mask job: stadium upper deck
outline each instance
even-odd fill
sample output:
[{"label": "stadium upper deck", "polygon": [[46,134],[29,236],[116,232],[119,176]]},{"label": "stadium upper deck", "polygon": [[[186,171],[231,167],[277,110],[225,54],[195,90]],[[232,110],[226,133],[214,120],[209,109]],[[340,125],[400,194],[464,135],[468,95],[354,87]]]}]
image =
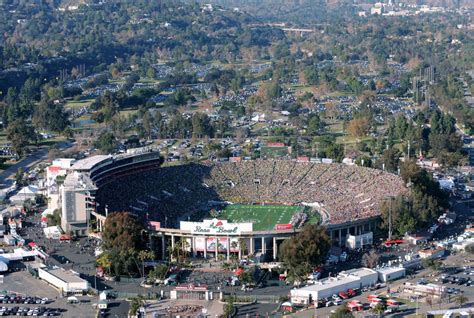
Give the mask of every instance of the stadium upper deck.
[{"label": "stadium upper deck", "polygon": [[138,214],[145,213],[151,219],[163,222],[167,221],[167,226],[177,226],[178,219],[190,215],[194,212],[208,209],[216,202],[227,202],[248,204],[261,203],[291,205],[309,205],[319,210],[325,224],[340,224],[378,216],[381,202],[389,196],[396,196],[407,191],[400,177],[380,170],[337,164],[330,164],[276,160],[260,160],[254,161],[189,164],[161,168],[114,177],[113,181],[104,182],[97,192],[97,200],[103,208],[107,204],[110,211],[131,211]]}]

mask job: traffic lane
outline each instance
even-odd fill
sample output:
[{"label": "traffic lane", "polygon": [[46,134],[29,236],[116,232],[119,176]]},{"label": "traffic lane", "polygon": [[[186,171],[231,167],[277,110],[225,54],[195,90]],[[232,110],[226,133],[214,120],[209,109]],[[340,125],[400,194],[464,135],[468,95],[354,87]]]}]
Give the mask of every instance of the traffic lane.
[{"label": "traffic lane", "polygon": [[[272,313],[278,309],[278,304],[252,303],[254,304],[240,305],[236,305],[237,311],[236,317],[254,317],[257,315],[262,315],[262,317],[267,317],[267,315],[271,315],[271,317],[275,317]],[[279,314],[275,316],[280,318],[283,314]]]},{"label": "traffic lane", "polygon": [[14,182],[10,178],[21,168],[25,170],[46,159],[48,154],[48,148],[41,148],[39,149],[20,161],[10,166],[6,169],[0,173],[0,183],[9,186]]},{"label": "traffic lane", "polygon": [[[19,168],[23,168],[25,171],[37,164],[47,159],[48,157],[49,147],[41,147],[38,148],[26,157],[12,165],[0,173],[0,184],[1,184],[7,187],[13,183],[12,176],[17,172]],[[68,141],[57,142],[56,147],[60,150],[64,150],[71,147],[72,143]]]}]

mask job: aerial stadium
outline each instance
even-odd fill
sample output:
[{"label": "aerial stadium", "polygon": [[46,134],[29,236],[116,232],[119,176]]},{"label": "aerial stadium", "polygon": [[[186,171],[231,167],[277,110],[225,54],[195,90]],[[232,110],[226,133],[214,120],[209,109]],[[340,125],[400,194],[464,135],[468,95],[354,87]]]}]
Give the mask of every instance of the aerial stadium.
[{"label": "aerial stadium", "polygon": [[114,156],[95,156],[75,162],[70,168],[61,189],[62,205],[62,226],[65,231],[83,235],[92,227],[100,232],[108,214],[117,211],[127,211],[139,216],[148,226],[149,245],[164,259],[178,243],[194,255],[204,257],[257,256],[269,260],[276,260],[281,242],[298,231],[306,224],[320,224],[326,227],[334,245],[344,246],[348,235],[360,236],[374,231],[380,219],[380,209],[382,202],[390,197],[405,193],[407,189],[399,176],[379,170],[337,163],[327,163],[305,160],[248,160],[234,159],[223,162],[204,162],[163,165],[163,159],[157,151],[142,150]]}]

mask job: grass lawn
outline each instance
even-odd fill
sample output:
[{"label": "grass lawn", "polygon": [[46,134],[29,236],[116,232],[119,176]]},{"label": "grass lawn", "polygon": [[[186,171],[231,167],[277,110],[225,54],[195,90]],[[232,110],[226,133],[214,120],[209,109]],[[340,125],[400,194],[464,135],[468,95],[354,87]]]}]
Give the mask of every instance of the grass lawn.
[{"label": "grass lawn", "polygon": [[52,146],[57,143],[66,140],[66,137],[62,136],[55,136],[57,137],[41,140],[38,144],[38,146]]},{"label": "grass lawn", "polygon": [[261,156],[264,157],[274,158],[277,157],[283,157],[288,155],[288,147],[286,146],[282,147],[261,147]]},{"label": "grass lawn", "polygon": [[335,121],[327,124],[326,128],[329,133],[336,134],[342,134],[343,132],[343,122],[341,121]]},{"label": "grass lawn", "polygon": [[97,128],[99,125],[100,124],[91,119],[91,115],[87,114],[75,119],[73,123],[74,125],[74,130],[79,131],[77,130],[88,129]]},{"label": "grass lawn", "polygon": [[[219,218],[225,219],[232,223],[244,223],[249,222],[253,223],[253,231],[273,230],[276,224],[288,224],[293,214],[300,211],[304,211],[307,208],[299,206],[269,205],[228,205],[220,213]],[[320,218],[314,217],[310,217],[310,221],[314,222],[318,222]]]},{"label": "grass lawn", "polygon": [[151,78],[140,78],[140,81],[139,79],[138,83],[147,84],[158,84],[163,81],[159,80],[158,80]]},{"label": "grass lawn", "polygon": [[85,107],[90,105],[96,99],[82,99],[78,101],[73,100],[69,100],[65,105],[65,109],[72,109]]},{"label": "grass lawn", "polygon": [[124,109],[119,111],[120,115],[127,117],[127,116],[132,115],[138,112],[138,109]]},{"label": "grass lawn", "polygon": [[336,143],[341,144],[354,144],[362,142],[371,140],[371,138],[370,136],[358,138],[347,135],[345,136],[340,136],[336,137]]}]

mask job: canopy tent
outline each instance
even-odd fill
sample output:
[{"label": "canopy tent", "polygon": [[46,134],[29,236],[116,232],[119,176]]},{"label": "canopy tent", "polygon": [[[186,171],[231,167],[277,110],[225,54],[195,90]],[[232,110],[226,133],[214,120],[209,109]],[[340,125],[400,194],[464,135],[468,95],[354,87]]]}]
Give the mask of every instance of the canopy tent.
[{"label": "canopy tent", "polygon": [[238,268],[235,270],[235,274],[238,276],[245,272],[245,270],[241,268]]},{"label": "canopy tent", "polygon": [[39,194],[39,188],[36,186],[31,185],[24,187],[19,191],[17,195],[30,197],[34,197],[37,194]]},{"label": "canopy tent", "polygon": [[6,262],[2,261],[0,261],[0,272],[4,272],[8,271],[8,266]]},{"label": "canopy tent", "polygon": [[71,240],[71,236],[64,234],[60,236],[60,241],[69,241]]},{"label": "canopy tent", "polygon": [[292,303],[287,301],[287,302],[282,303],[281,307],[280,307],[283,312],[289,312],[293,311],[293,305]]},{"label": "canopy tent", "polygon": [[53,215],[55,209],[48,208],[44,210],[41,214],[42,216],[46,217],[48,215]]}]

